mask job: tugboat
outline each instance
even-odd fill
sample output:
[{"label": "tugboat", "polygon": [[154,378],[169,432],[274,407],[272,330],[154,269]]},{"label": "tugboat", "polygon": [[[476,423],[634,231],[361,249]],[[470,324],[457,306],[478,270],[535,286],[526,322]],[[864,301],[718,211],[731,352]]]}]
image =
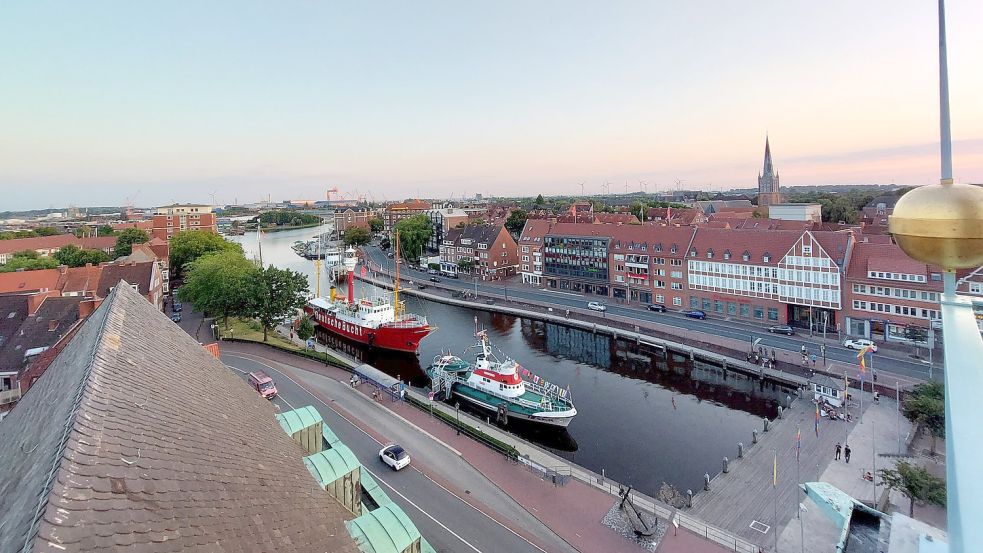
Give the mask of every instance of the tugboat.
[{"label": "tugboat", "polygon": [[577,413],[572,401],[569,388],[565,389],[550,383],[527,370],[512,359],[500,360],[492,353],[486,330],[476,329],[477,343],[472,347],[480,350],[473,365],[456,356],[448,354],[435,356],[432,364],[427,370],[427,375],[431,378],[433,395],[445,400],[455,396],[488,411],[495,413],[499,422],[506,423],[511,418],[552,426],[566,427]]},{"label": "tugboat", "polygon": [[354,271],[358,261],[353,248],[349,247],[345,252],[344,265],[347,271],[347,297],[339,297],[335,287],[331,286],[329,298],[315,297],[308,302],[304,309],[310,316],[314,323],[328,332],[355,342],[382,349],[416,353],[421,340],[434,331],[435,327],[430,326],[425,317],[405,313],[403,305],[399,301],[399,274],[397,265],[392,301],[386,295],[356,300],[354,296]]}]

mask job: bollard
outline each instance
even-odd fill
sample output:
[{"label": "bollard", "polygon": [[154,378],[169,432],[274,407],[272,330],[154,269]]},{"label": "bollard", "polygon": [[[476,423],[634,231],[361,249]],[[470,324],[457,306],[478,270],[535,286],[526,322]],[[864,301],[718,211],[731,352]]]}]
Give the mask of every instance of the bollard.
[{"label": "bollard", "polygon": [[722,472],[726,474],[727,473],[729,472],[729,461],[728,457],[724,456],[722,462]]},{"label": "bollard", "polygon": [[690,353],[690,361],[694,361],[695,359],[695,354],[693,349],[691,349],[689,353]]},{"label": "bollard", "polygon": [[710,477],[708,473],[705,473],[704,478],[704,487],[705,491],[709,491],[710,489]]},{"label": "bollard", "polygon": [[763,428],[764,432],[768,432],[770,429],[770,421],[765,416],[763,419]]},{"label": "bollard", "polygon": [[783,409],[781,405],[778,406],[777,415],[779,419],[782,419],[783,417]]},{"label": "bollard", "polygon": [[756,429],[755,428],[752,432],[752,444],[756,444],[758,441],[758,433]]},{"label": "bollard", "polygon": [[744,454],[744,444],[742,443],[738,443],[738,457],[739,459],[743,458]]},{"label": "bollard", "polygon": [[686,496],[687,494],[687,508],[692,508],[693,498],[693,493],[691,489],[687,489]]}]

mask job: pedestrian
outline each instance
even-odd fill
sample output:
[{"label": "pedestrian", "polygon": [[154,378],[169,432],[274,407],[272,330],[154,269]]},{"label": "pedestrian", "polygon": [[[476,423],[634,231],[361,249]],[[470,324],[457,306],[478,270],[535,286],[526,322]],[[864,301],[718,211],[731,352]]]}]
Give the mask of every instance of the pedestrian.
[{"label": "pedestrian", "polygon": [[839,460],[841,456],[841,452],[842,448],[841,444],[838,441],[835,447],[835,455],[834,460]]},{"label": "pedestrian", "polygon": [[844,458],[846,463],[850,462],[851,453],[851,449],[849,445],[847,444],[844,449]]},{"label": "pedestrian", "polygon": [[801,345],[800,350],[801,354],[804,356],[806,355],[806,347],[803,343],[803,345]]},{"label": "pedestrian", "polygon": [[814,354],[812,354],[811,357],[812,366],[815,367],[817,360],[817,356]]},{"label": "pedestrian", "polygon": [[877,374],[876,370],[872,368],[872,377],[874,382],[877,382]]}]

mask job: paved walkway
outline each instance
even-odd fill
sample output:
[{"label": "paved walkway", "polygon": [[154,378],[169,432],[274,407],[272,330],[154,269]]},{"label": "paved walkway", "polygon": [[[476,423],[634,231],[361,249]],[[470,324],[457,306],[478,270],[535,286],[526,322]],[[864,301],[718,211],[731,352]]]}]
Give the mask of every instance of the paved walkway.
[{"label": "paved walkway", "polygon": [[[871,393],[864,393],[864,410],[862,419],[854,425],[845,442],[851,446],[851,462],[846,464],[845,459],[833,460],[833,449],[820,453],[825,455],[825,467],[817,478],[811,479],[829,483],[867,504],[873,504],[876,496],[879,509],[886,510],[886,499],[907,515],[907,500],[892,492],[888,498],[886,489],[862,478],[865,472],[870,471],[878,482],[876,475],[877,469],[893,467],[899,451],[899,435],[901,439],[901,451],[907,452],[912,425],[902,416],[898,417],[897,404],[893,399],[881,398],[878,403],[873,403]],[[809,499],[804,499],[801,523],[795,518],[788,518],[779,539],[779,548],[783,551],[805,551],[809,553],[823,553],[834,550],[839,537],[837,529],[820,511],[819,507]],[[801,545],[800,535],[806,536],[804,550]],[[859,391],[851,388],[851,393],[859,399]]]}]

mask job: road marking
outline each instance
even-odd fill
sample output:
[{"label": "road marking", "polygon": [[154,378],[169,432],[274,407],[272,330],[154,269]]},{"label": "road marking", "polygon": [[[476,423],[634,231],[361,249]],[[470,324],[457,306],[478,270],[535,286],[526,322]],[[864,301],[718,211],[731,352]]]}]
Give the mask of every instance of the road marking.
[{"label": "road marking", "polygon": [[[303,385],[277,369],[252,357],[256,357],[249,354],[241,354],[223,353],[224,356],[255,362],[275,372],[288,380],[306,392],[316,401],[320,403],[381,446],[382,443],[345,416],[334,409],[311,392]],[[449,494],[467,505],[485,517],[497,524],[539,551],[546,553],[546,551],[519,534],[509,527],[478,508],[415,467],[411,466],[411,468]],[[363,468],[396,493],[414,507],[445,529],[464,543],[476,551],[480,551],[441,523],[428,513],[411,501],[376,474],[363,465]],[[231,366],[234,370],[244,373],[248,372]],[[251,355],[245,358],[241,355]],[[550,528],[540,521],[548,529]]]},{"label": "road marking", "polygon": [[449,528],[400,492],[374,472],[363,465],[363,469],[371,475],[378,481],[381,482],[393,492],[426,516],[456,538],[476,552],[481,553],[481,551],[462,537]]}]

